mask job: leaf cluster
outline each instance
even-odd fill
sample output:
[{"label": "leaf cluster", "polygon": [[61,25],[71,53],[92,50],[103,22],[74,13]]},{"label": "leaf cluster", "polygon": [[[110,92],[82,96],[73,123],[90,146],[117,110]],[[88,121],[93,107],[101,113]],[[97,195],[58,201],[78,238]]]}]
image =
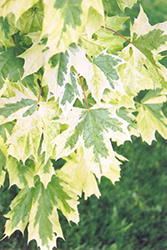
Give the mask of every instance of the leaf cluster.
[{"label": "leaf cluster", "polygon": [[[23,233],[28,224],[28,242],[35,238],[38,245],[43,249],[52,249],[55,245],[55,240],[58,236],[64,239],[57,210],[61,211],[68,221],[79,222],[78,199],[84,194],[86,199],[93,194],[100,196],[98,184],[103,176],[108,178],[113,184],[120,179],[120,165],[125,158],[113,149],[112,143],[116,142],[118,146],[131,139],[132,135],[139,136],[150,145],[155,138],[156,130],[167,140],[167,120],[162,110],[163,105],[166,101],[167,89],[167,69],[159,62],[163,58],[162,53],[167,50],[167,22],[150,25],[146,15],[141,6],[138,17],[130,24],[129,37],[120,34],[128,17],[116,15],[112,15],[114,1],[100,0],[70,0],[66,1],[54,0],[33,0],[29,1],[23,0],[21,5],[18,0],[10,1],[2,0],[0,4],[0,115],[0,186],[4,183],[6,171],[9,175],[10,186],[15,185],[21,190],[10,205],[10,211],[5,215],[7,219],[5,235],[10,236],[15,230],[19,230]],[[126,8],[131,8],[138,0],[118,0],[115,2],[123,13]],[[53,160],[58,160],[64,158],[65,163],[61,169],[54,169]]]}]

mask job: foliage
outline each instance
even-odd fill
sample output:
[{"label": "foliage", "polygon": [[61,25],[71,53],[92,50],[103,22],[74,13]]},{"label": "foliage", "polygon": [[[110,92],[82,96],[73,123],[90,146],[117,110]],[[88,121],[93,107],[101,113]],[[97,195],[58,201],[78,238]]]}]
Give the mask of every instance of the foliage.
[{"label": "foliage", "polygon": [[103,177],[100,185],[100,189],[102,196],[98,201],[94,195],[86,201],[82,198],[79,207],[81,218],[79,226],[67,227],[65,220],[62,220],[62,224],[66,237],[66,242],[58,239],[58,246],[60,249],[71,250],[89,249],[96,250],[102,249],[106,250],[111,249],[119,250],[123,249],[128,250],[135,249],[158,250],[166,249],[167,243],[166,237],[167,209],[166,200],[167,196],[166,191],[167,186],[166,177],[167,179],[166,162],[167,158],[166,153],[166,141],[161,138],[157,134],[158,142],[153,142],[151,147],[146,144],[141,142],[141,139],[137,139],[133,138],[133,147],[130,141],[118,148],[119,152],[124,154],[129,157],[129,162],[124,163],[121,170],[121,181],[116,183],[116,185],[111,186],[110,181]]},{"label": "foliage", "polygon": [[[167,51],[167,22],[162,23],[151,26],[141,6],[138,17],[130,24],[130,37],[124,36],[118,32],[123,32],[123,24],[128,18],[124,16],[112,15],[113,1],[103,1],[85,0],[79,1],[39,0],[23,1],[21,5],[18,0],[12,1],[3,0],[0,4],[1,15],[0,20],[1,35],[0,40],[0,163],[0,185],[4,184],[6,171],[9,175],[10,186],[16,184],[20,191],[10,204],[10,211],[4,216],[9,219],[6,223],[5,235],[10,236],[15,230],[19,230],[23,233],[27,226],[29,242],[34,238],[42,249],[53,249],[57,237],[64,238],[59,221],[58,209],[70,221],[79,223],[78,203],[83,191],[86,199],[93,194],[100,196],[98,184],[102,178],[107,177],[113,184],[120,179],[120,164],[125,158],[113,149],[113,141],[120,145],[130,139],[132,135],[139,136],[150,145],[154,139],[156,130],[167,140],[167,120],[162,110],[162,105],[166,102],[167,86],[167,70],[159,61],[163,59],[162,52]],[[123,1],[117,0],[118,7],[124,12],[126,7],[131,8],[137,0]],[[57,161],[62,158],[66,161],[62,169],[53,169],[53,158]]]},{"label": "foliage", "polygon": [[[167,215],[166,192],[167,186],[166,177],[167,179],[166,163],[167,159],[166,150],[166,141],[161,138],[157,135],[158,142],[154,142],[150,147],[139,139],[132,138],[134,143],[128,142],[116,149],[122,154],[129,157],[129,162],[125,162],[121,169],[121,181],[116,183],[116,185],[112,185],[108,179],[103,178],[99,187],[102,195],[99,200],[93,195],[85,201],[83,196],[80,200],[79,210],[80,214],[80,220],[79,225],[68,225],[65,219],[60,213],[60,219],[66,241],[58,239],[57,245],[59,250],[95,250],[104,249],[102,250],[114,249],[118,250],[122,249],[129,250],[133,249],[158,250],[165,250],[167,245],[166,233]],[[26,248],[27,233],[26,229],[24,239],[18,231],[13,234],[10,238],[0,242],[0,249],[11,250],[37,250],[36,243],[32,240]],[[16,186],[12,186],[9,193],[6,179],[5,186],[0,189],[1,207],[0,220],[2,221],[2,213],[7,212],[7,208],[11,199],[16,193]],[[63,161],[54,162],[55,167],[59,168]]]}]

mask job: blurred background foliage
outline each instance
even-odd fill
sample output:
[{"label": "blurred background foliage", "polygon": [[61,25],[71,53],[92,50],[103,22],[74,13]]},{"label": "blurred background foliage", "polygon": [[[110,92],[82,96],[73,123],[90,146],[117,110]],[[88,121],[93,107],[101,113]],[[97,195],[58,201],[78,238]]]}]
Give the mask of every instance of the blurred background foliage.
[{"label": "blurred background foliage", "polygon": [[[127,142],[123,145],[119,147],[113,145],[116,150],[130,160],[122,165],[121,176],[121,180],[114,185],[107,179],[103,177],[100,186],[101,196],[98,200],[94,195],[85,201],[82,197],[79,204],[80,219],[79,225],[69,225],[64,217],[60,213],[60,219],[66,241],[58,238],[58,250],[139,250],[167,250],[167,153],[167,142],[158,134],[156,134],[157,142],[154,141],[151,146],[142,142],[140,138],[133,137],[132,142]],[[121,13],[115,0],[104,0],[110,4],[106,5],[110,13],[110,7],[112,11],[111,15],[119,14],[120,15],[128,15],[133,22],[133,17],[137,17],[139,10],[139,3],[141,3],[149,19],[151,25],[167,20],[167,1],[161,0],[142,0],[131,9],[126,9],[125,14]],[[9,206],[11,201],[19,191],[17,187],[13,186],[8,190],[8,175],[6,179],[4,186],[0,188],[0,238],[2,238],[4,230],[5,218],[2,216],[9,211]],[[31,241],[27,247],[27,229],[24,236],[17,230],[9,239],[4,239],[0,244],[0,250],[37,250],[35,241]],[[54,164],[56,168],[61,166],[61,160]],[[165,57],[162,62],[167,68],[167,60]],[[128,32],[129,21],[127,21],[125,32]],[[164,112],[167,116],[167,105],[164,105]]]}]

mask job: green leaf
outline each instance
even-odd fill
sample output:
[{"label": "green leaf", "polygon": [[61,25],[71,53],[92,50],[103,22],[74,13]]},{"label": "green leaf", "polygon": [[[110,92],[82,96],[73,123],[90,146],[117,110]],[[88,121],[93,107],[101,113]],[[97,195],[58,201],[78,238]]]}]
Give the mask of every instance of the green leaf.
[{"label": "green leaf", "polygon": [[19,19],[16,24],[16,27],[23,33],[32,33],[42,31],[43,16],[43,11],[42,7],[40,3],[39,3],[33,7],[27,10]]},{"label": "green leaf", "polygon": [[[4,184],[6,171],[9,177],[10,186],[16,185],[20,191],[11,204],[6,223],[6,236],[10,236],[15,230],[19,230],[23,233],[28,229],[28,242],[36,238],[37,244],[42,249],[49,250],[56,246],[56,239],[64,236],[59,222],[58,210],[65,216],[68,222],[72,221],[78,224],[79,218],[77,207],[79,198],[84,191],[85,200],[93,194],[101,196],[97,185],[103,175],[114,183],[120,179],[120,164],[126,159],[113,150],[112,143],[119,145],[130,139],[131,134],[137,136],[141,135],[142,139],[150,144],[155,137],[156,130],[167,140],[167,119],[162,111],[166,107],[167,85],[167,68],[160,63],[167,51],[167,22],[162,23],[151,26],[141,6],[138,16],[130,26],[125,23],[127,19],[123,13],[119,16],[114,14],[133,6],[137,0],[24,0],[0,0],[0,185]],[[54,170],[60,166],[53,165],[53,159],[63,158],[66,162],[59,170]],[[130,37],[124,37],[120,34],[130,34]]]},{"label": "green leaf", "polygon": [[51,177],[55,174],[52,162],[51,163],[50,158],[46,163],[46,160],[45,153],[42,153],[42,154],[38,156],[37,161],[36,163],[35,161],[35,174],[39,176],[40,178],[40,180],[43,184],[46,190],[48,184],[51,180]]},{"label": "green leaf", "polygon": [[45,189],[43,184],[42,184],[37,177],[36,180],[35,187],[22,189],[12,202],[11,205],[11,211],[5,216],[9,219],[6,224],[6,228],[5,232],[6,236],[11,235],[15,230],[19,229],[23,233],[26,226],[29,221],[28,230],[28,242],[35,238],[39,246],[43,249],[47,249],[49,250],[56,246],[56,238],[59,237],[63,238],[62,230],[61,229],[58,216],[57,209],[61,210],[68,220],[78,221],[77,203],[77,197],[70,186],[61,179],[59,173],[58,175],[59,177],[53,176],[51,181],[48,185],[47,189]]},{"label": "green leaf", "polygon": [[10,81],[15,81],[20,80],[23,74],[23,59],[19,58],[17,58],[18,54],[20,54],[21,51],[15,47],[8,48],[7,51],[5,48],[1,47],[0,50],[0,89],[2,88],[3,84],[3,79],[7,79]]},{"label": "green leaf", "polygon": [[60,96],[60,107],[62,110],[65,116],[67,115],[70,110],[73,106],[74,103],[77,98],[82,102],[82,90],[79,84],[78,83],[78,77],[74,72],[74,75],[71,71],[70,75],[70,79],[65,85],[65,87],[63,87],[63,91],[60,91],[63,93]]},{"label": "green leaf", "polygon": [[24,86],[32,91],[35,96],[39,96],[40,90],[39,82],[40,78],[40,75],[38,74],[33,74],[31,75],[30,75],[26,77],[21,81]]},{"label": "green leaf", "polygon": [[[108,28],[110,28],[116,31],[120,31],[123,30],[123,25],[128,18],[129,20],[129,17],[124,16],[120,16],[116,15],[114,16],[107,16],[105,22],[105,26]],[[110,32],[111,34],[111,31]]]},{"label": "green leaf", "polygon": [[96,1],[94,0],[89,1],[85,0],[78,0],[80,1],[75,0],[61,1],[57,0],[56,2],[53,0],[49,2],[45,0],[44,11],[44,19],[42,35],[48,34],[48,40],[47,45],[50,49],[51,56],[60,52],[64,52],[68,46],[72,43],[77,43],[80,36],[86,26],[87,33],[91,36],[94,31],[100,27],[103,23],[104,17],[103,8],[101,0]]},{"label": "green leaf", "polygon": [[24,58],[25,61],[24,66],[24,74],[22,78],[23,78],[33,73],[38,71],[45,63],[49,58],[48,50],[43,50],[45,49],[45,45],[33,44],[30,48],[26,50],[23,54],[19,55],[19,57]]},{"label": "green leaf", "polygon": [[120,9],[124,12],[124,10],[126,7],[130,8],[134,7],[132,6],[138,1],[136,0],[117,0],[118,5]]},{"label": "green leaf", "polygon": [[46,63],[44,67],[44,77],[43,75],[42,85],[48,84],[49,89],[48,100],[53,95],[56,101],[61,94],[60,87],[65,86],[68,80],[68,77],[70,73],[69,56],[67,52],[63,53],[59,53],[53,56],[48,60],[50,61]]},{"label": "green leaf", "polygon": [[97,182],[94,175],[91,171],[89,166],[83,156],[83,150],[81,147],[78,151],[77,149],[77,153],[73,153],[69,156],[65,158],[66,162],[62,168],[61,167],[61,171],[70,177],[70,182],[73,183],[77,191],[77,194],[81,197],[83,191],[85,194],[85,199],[86,199],[92,195],[95,194],[99,199],[100,193],[100,192],[98,188]]},{"label": "green leaf", "polygon": [[4,172],[3,167],[5,167],[6,163],[6,159],[7,155],[8,154],[6,144],[5,146],[4,141],[2,137],[0,135],[0,188],[2,184],[3,186],[3,184],[5,180],[5,170]]},{"label": "green leaf", "polygon": [[5,234],[6,236],[10,236],[15,230],[20,230],[22,233],[23,235],[26,226],[29,220],[30,216],[30,210],[32,205],[33,191],[35,189],[31,188],[28,188],[28,186],[24,188],[19,192],[19,193],[13,200],[10,205],[11,211],[7,214],[4,216],[11,219],[7,221],[5,229]]},{"label": "green leaf", "polygon": [[127,94],[132,95],[136,95],[140,90],[161,88],[163,86],[167,86],[167,80],[165,74],[166,72],[167,74],[167,69],[157,61],[155,66],[143,53],[134,46],[132,45],[128,45],[120,54],[120,55],[126,62],[127,60],[127,64],[119,66],[119,72]]},{"label": "green leaf", "polygon": [[6,143],[8,135],[9,136],[10,135],[15,124],[15,122],[7,122],[9,123],[1,124],[0,127],[0,136],[3,140],[5,144]]},{"label": "green leaf", "polygon": [[79,38],[79,35],[83,30],[81,18],[82,13],[82,5],[81,7],[82,0],[74,0],[62,1],[56,0],[58,1],[52,0],[50,1],[44,0],[44,13],[43,28],[41,37],[46,34],[49,34],[48,38],[47,45],[50,49],[50,56],[51,56],[58,53],[59,52],[64,52],[70,43],[75,42],[77,42]]},{"label": "green leaf", "polygon": [[166,140],[167,138],[167,119],[164,115],[162,111],[162,103],[166,101],[166,95],[167,93],[164,93],[159,90],[160,91],[152,91],[150,90],[146,96],[141,100],[141,105],[139,106],[137,118],[137,129],[140,134],[141,134],[143,141],[145,141],[149,144],[151,144],[153,139],[154,141],[155,139],[155,133],[156,129]]},{"label": "green leaf", "polygon": [[59,122],[56,120],[54,119],[60,115],[60,110],[57,103],[53,102],[48,102],[46,103],[41,103],[40,106],[39,111],[41,115],[42,125],[44,139],[42,143],[42,147],[41,152],[45,152],[45,164],[46,162],[52,154],[55,146],[56,145],[52,144],[52,140],[59,134],[60,130]]},{"label": "green leaf", "polygon": [[34,5],[39,1],[37,0],[33,0],[25,1],[27,0],[22,0],[22,4],[20,4],[20,2],[16,0],[10,1],[12,0],[2,0],[0,4],[0,12],[3,17],[6,17],[9,13],[13,12],[14,13],[16,18],[16,23],[17,21],[21,15]]},{"label": "green leaf", "polygon": [[[114,53],[118,51],[119,50],[123,49],[123,44],[125,41],[123,38],[117,35],[117,36],[111,31],[104,28],[101,28],[97,30],[94,37],[87,38],[89,37],[85,34],[82,34],[81,39],[82,46],[85,48],[86,52],[89,56],[96,56],[107,48],[108,48],[108,52]],[[127,20],[127,17],[124,17],[114,16],[112,17],[107,17],[105,23],[105,27],[115,30],[115,31],[122,30],[123,23]]]},{"label": "green leaf", "polygon": [[9,156],[6,163],[6,169],[8,170],[9,176],[10,186],[14,185],[15,184],[21,189],[25,188],[26,186],[30,187],[34,186],[34,181],[35,167],[32,160],[28,159],[24,165],[22,162],[18,162],[17,159],[16,159],[11,156]]},{"label": "green leaf", "polygon": [[35,159],[37,159],[37,155],[38,149],[39,146],[42,133],[42,122],[40,118],[40,113],[36,110],[33,114],[33,115],[20,118],[21,119],[17,120],[16,124],[12,132],[12,135],[9,137],[7,142],[9,146],[9,154],[19,160],[22,160],[23,162],[32,155],[34,155]]},{"label": "green leaf", "polygon": [[69,59],[70,65],[74,66],[74,67],[79,75],[84,77],[86,79],[88,87],[91,92],[93,97],[97,103],[99,103],[103,95],[103,93],[106,88],[110,89],[115,88],[115,89],[119,89],[119,91],[125,92],[122,86],[122,85],[118,72],[116,68],[121,64],[125,62],[122,59],[117,56],[108,54],[104,51],[94,58],[92,63],[91,64],[85,55],[85,50],[80,48],[72,49],[70,47],[69,54]]},{"label": "green leaf", "polygon": [[107,0],[102,0],[104,8],[104,10],[108,13],[106,14],[111,13],[115,13],[113,14],[117,13],[120,13],[120,10],[118,6],[117,1]]},{"label": "green leaf", "polygon": [[122,72],[121,74],[124,80],[125,88],[128,94],[129,93],[135,94],[143,89],[154,89],[163,87],[167,88],[167,69],[162,65],[158,62],[157,57],[158,53],[163,51],[167,49],[167,44],[166,42],[167,36],[162,34],[166,31],[167,23],[163,23],[158,25],[152,26],[148,23],[148,20],[145,14],[141,8],[138,18],[136,19],[134,23],[131,27],[131,36],[133,37],[132,41],[133,45],[131,44],[124,49],[120,54],[123,59],[127,61],[127,65],[120,67]]},{"label": "green leaf", "polygon": [[99,27],[104,24],[104,13],[103,6],[101,0],[90,0],[89,3],[90,5],[87,16],[87,21],[86,30],[89,38],[91,38],[92,34],[97,30],[98,30]]},{"label": "green leaf", "polygon": [[33,155],[37,162],[37,154],[42,134],[43,132],[44,138],[42,148],[42,152],[46,151],[45,164],[48,159],[52,154],[53,149],[55,145],[51,142],[57,135],[59,131],[59,125],[57,120],[52,120],[59,114],[59,110],[57,108],[57,104],[53,102],[43,103],[42,102],[39,104],[38,111],[36,108],[30,116],[23,116],[18,119],[10,137],[8,139],[7,143],[10,144],[9,149],[9,154],[19,160],[25,161],[29,156]]},{"label": "green leaf", "polygon": [[67,115],[74,103],[77,98],[82,102],[82,90],[78,82],[78,75],[74,72],[70,71],[71,66],[74,65],[75,67],[75,63],[78,63],[78,59],[77,55],[74,55],[68,50],[65,54],[61,53],[55,55],[49,59],[49,63],[45,67],[45,71],[44,75],[43,84],[47,83],[48,84],[50,93],[49,94],[48,99],[53,95],[56,101],[59,96],[59,102],[60,107],[65,115]]},{"label": "green leaf", "polygon": [[100,108],[94,107],[88,110],[73,108],[67,119],[60,121],[60,122],[69,124],[69,128],[55,138],[54,142],[57,144],[56,150],[57,154],[57,158],[69,155],[72,152],[80,146],[78,145],[82,145],[84,153],[84,158],[89,166],[91,171],[100,179],[101,175],[104,175],[109,172],[115,171],[118,173],[111,180],[113,183],[119,179],[119,161],[115,159],[115,154],[112,148],[109,138],[112,138],[115,142],[115,140],[120,143],[122,139],[123,141],[129,138],[128,132],[126,126],[128,124],[119,117],[115,115],[114,109],[108,109],[104,104],[104,108]]},{"label": "green leaf", "polygon": [[124,62],[120,57],[106,53],[106,51],[104,51],[101,53],[96,57],[94,57],[93,61],[95,65],[99,67],[102,72],[103,72],[107,79],[111,87],[115,90],[117,90],[124,93],[125,92],[123,88],[122,83],[120,79],[119,72],[118,74],[117,68],[118,66],[124,63]]},{"label": "green leaf", "polygon": [[4,48],[11,47],[15,46],[14,41],[12,36],[15,32],[16,34],[18,30],[14,25],[14,16],[13,14],[9,14],[6,18],[0,17],[0,32],[1,30],[0,44],[1,44],[6,47]]},{"label": "green leaf", "polygon": [[[37,98],[33,93],[33,92],[23,86],[20,82],[14,83],[10,82],[6,82],[7,85],[6,92],[4,92],[4,96],[6,93],[6,97],[1,98],[0,101],[0,120],[1,124],[4,123],[12,121],[16,119],[19,119],[20,117],[32,114],[35,111],[37,103]],[[8,99],[8,95],[13,96],[9,98]]]},{"label": "green leaf", "polygon": [[118,108],[122,107],[127,108],[135,109],[135,105],[133,104],[135,104],[132,96],[129,96],[118,91],[115,91],[107,89],[107,91],[104,91],[104,94],[102,100],[106,102],[104,103],[110,103],[112,105],[116,106]]}]

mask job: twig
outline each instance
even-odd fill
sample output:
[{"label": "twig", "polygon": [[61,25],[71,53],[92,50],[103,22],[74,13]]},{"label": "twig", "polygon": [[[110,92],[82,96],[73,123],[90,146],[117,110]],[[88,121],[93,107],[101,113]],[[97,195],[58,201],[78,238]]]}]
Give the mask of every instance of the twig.
[{"label": "twig", "polygon": [[115,31],[107,27],[103,26],[100,27],[111,31],[115,33],[123,38],[127,41],[132,44],[132,42],[124,36],[118,32]]},{"label": "twig", "polygon": [[82,79],[80,75],[79,76],[79,77],[81,85],[83,92],[85,101],[88,109],[90,109],[88,103],[87,99],[83,85]]},{"label": "twig", "polygon": [[12,35],[15,46],[16,47],[17,47],[16,40],[15,41],[15,37],[16,36]]},{"label": "twig", "polygon": [[38,103],[39,103],[42,91],[42,84],[40,87],[40,91],[38,99]]}]

